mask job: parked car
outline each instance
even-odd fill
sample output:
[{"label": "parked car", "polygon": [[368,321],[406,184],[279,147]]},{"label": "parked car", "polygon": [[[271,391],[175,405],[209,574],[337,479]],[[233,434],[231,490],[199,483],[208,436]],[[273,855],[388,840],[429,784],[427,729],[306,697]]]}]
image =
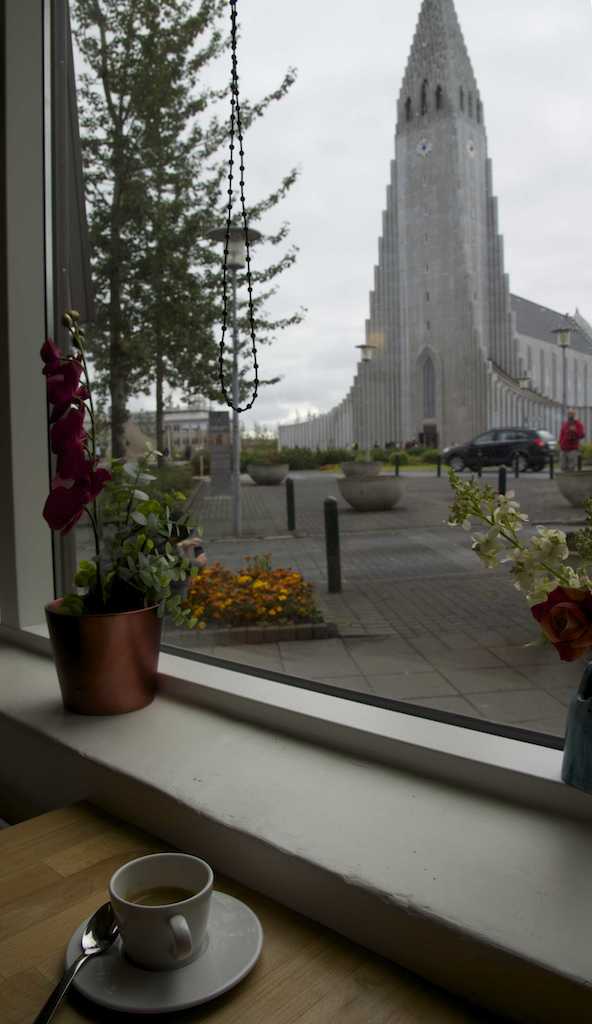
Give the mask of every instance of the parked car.
[{"label": "parked car", "polygon": [[549,461],[550,455],[557,450],[557,442],[551,433],[545,430],[515,427],[504,427],[483,433],[467,444],[450,447],[443,451],[444,461],[457,472],[461,472],[465,469],[478,470],[479,466],[513,466],[517,457],[520,471],[541,471]]}]

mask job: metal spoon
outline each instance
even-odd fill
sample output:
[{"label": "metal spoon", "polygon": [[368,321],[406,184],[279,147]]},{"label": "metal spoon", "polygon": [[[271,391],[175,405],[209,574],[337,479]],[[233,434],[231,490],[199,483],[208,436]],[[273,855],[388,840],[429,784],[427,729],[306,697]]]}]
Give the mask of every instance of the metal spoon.
[{"label": "metal spoon", "polygon": [[67,970],[58,984],[53,991],[42,1009],[32,1024],[48,1024],[62,1000],[72,981],[79,970],[90,958],[104,952],[110,947],[117,936],[118,930],[111,903],[107,902],[96,911],[87,923],[81,942],[83,951]]}]

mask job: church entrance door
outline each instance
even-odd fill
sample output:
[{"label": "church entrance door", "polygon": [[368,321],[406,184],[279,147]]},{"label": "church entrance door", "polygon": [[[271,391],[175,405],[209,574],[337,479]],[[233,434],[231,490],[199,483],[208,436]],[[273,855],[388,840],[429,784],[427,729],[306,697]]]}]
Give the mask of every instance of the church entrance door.
[{"label": "church entrance door", "polygon": [[424,423],[423,428],[423,444],[428,448],[438,449],[439,445],[439,437],[436,423]]}]

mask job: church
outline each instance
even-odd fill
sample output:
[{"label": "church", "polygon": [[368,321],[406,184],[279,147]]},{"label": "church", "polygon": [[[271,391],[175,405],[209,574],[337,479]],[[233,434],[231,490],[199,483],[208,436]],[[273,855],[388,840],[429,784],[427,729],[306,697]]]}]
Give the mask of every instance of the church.
[{"label": "church", "polygon": [[[487,145],[485,108],[452,0],[423,0],[411,51],[398,100],[395,158],[391,170],[362,355],[350,390],[338,406],[306,421],[279,426],[280,447],[315,448],[400,445],[418,438],[432,448],[462,443],[495,426],[526,426],[546,429],[558,436],[564,399],[575,408],[591,436],[592,327],[577,311],[571,316],[511,294]],[[568,348],[559,347],[557,330],[570,328]]]}]

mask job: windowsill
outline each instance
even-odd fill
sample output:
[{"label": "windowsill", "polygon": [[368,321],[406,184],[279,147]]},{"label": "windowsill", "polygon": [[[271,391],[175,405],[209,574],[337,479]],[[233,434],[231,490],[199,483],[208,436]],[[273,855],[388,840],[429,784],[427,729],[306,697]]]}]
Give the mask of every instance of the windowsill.
[{"label": "windowsill", "polygon": [[[144,711],[115,718],[86,718],[62,713],[54,667],[47,658],[6,645],[0,651],[0,742],[5,752],[0,769],[0,788],[31,813],[86,798],[186,849],[202,853],[217,869],[326,924],[427,977],[503,1013],[516,1012],[518,994],[528,991],[529,1019],[575,1021],[566,1008],[585,996],[592,979],[588,952],[591,900],[579,879],[587,877],[592,824],[568,816],[589,816],[587,797],[558,783],[561,753],[290,688],[255,676],[161,654],[162,692]],[[506,774],[505,788],[523,801],[534,794],[531,807],[460,787],[462,770],[490,789]],[[424,771],[432,771],[439,781],[409,771],[410,763],[419,756]],[[561,814],[549,810],[559,791],[570,796]],[[524,749],[520,768],[514,746]]]}]

